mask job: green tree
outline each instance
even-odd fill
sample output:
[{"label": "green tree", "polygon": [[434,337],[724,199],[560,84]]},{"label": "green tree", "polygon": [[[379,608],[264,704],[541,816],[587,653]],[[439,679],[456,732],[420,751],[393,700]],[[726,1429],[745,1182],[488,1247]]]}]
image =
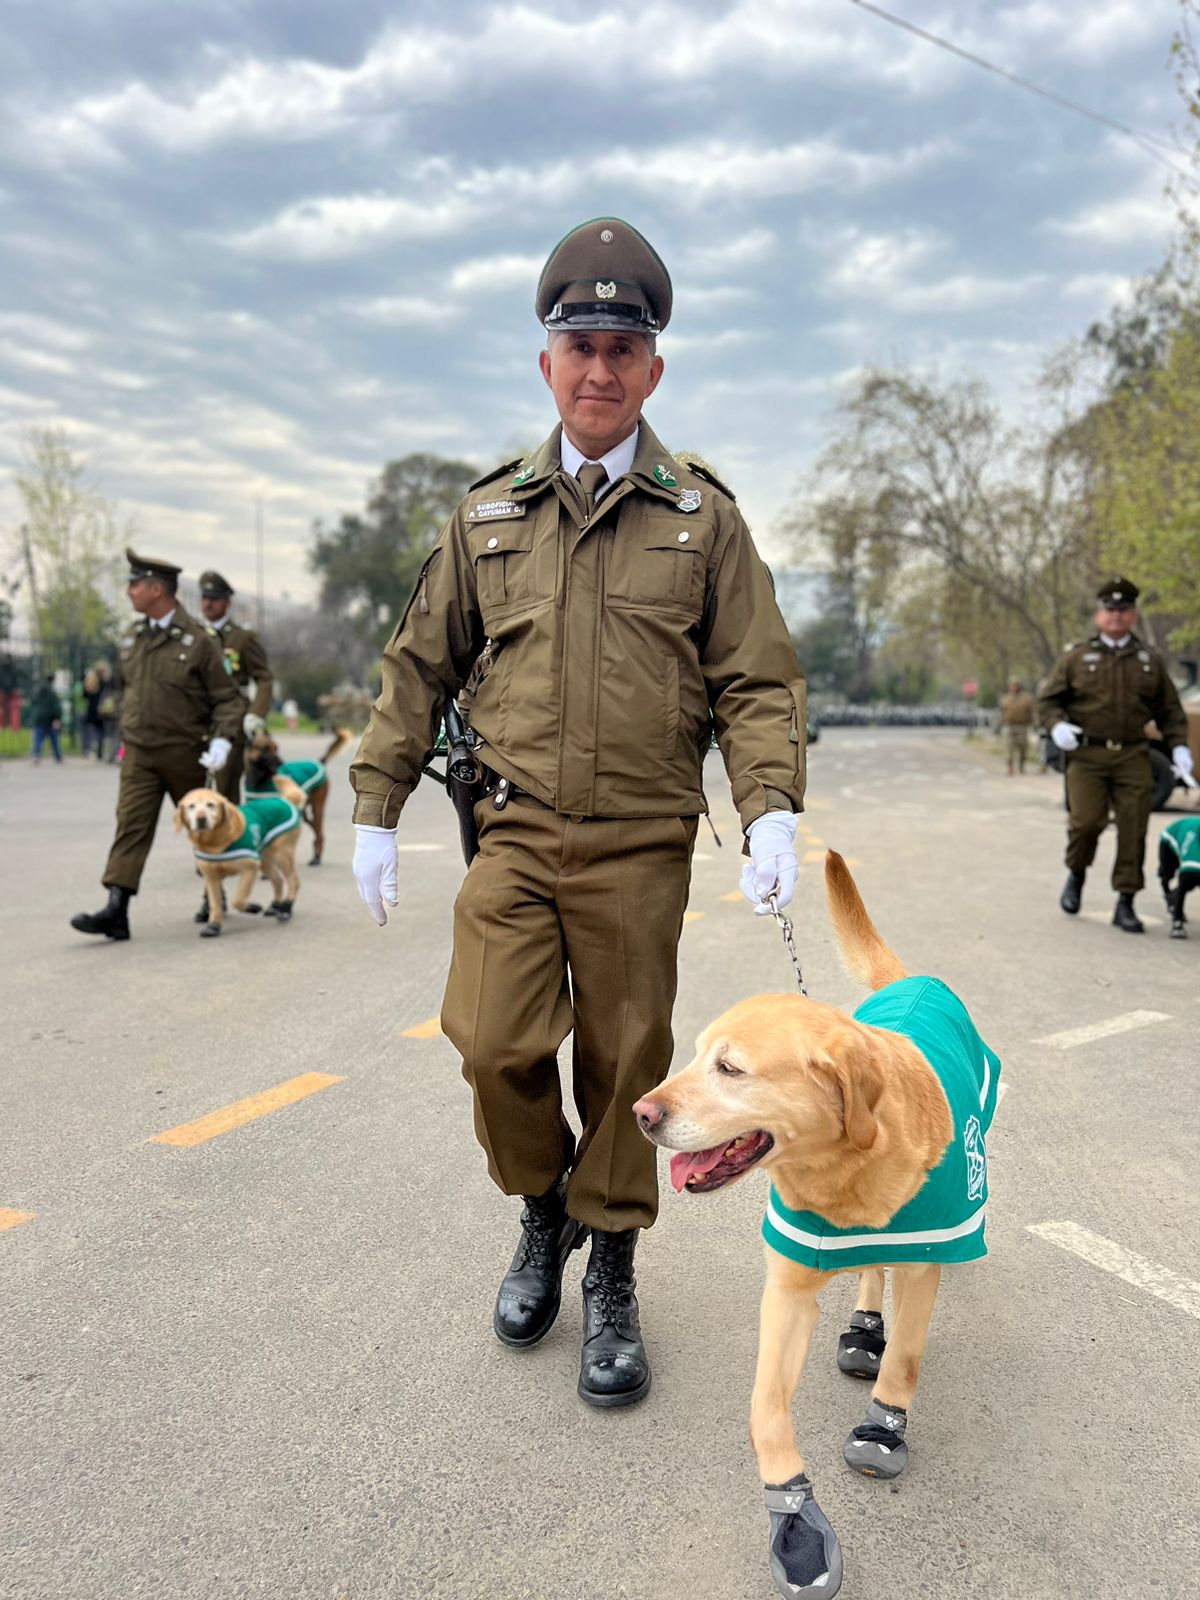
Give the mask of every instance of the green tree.
[{"label": "green tree", "polygon": [[37,622],[43,655],[78,672],[89,655],[110,641],[115,629],[113,566],[128,529],[119,527],[114,506],[90,482],[87,463],[73,452],[67,434],[60,427],[31,430],[25,441],[26,468],[15,475],[24,513],[24,529],[37,586]]},{"label": "green tree", "polygon": [[418,452],[389,463],[371,488],[365,512],[343,514],[332,529],[317,521],[309,561],[321,580],[320,605],[325,610],[352,619],[358,635],[375,650],[386,640],[403,611],[438,532],[478,474],[476,465]]}]

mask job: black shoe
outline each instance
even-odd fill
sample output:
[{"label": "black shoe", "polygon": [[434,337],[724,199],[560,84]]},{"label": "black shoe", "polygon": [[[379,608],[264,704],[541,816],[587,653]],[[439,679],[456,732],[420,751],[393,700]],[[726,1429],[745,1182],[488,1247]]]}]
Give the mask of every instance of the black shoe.
[{"label": "black shoe", "polygon": [[615,1407],[635,1404],[650,1390],[651,1372],[641,1334],[633,1264],[638,1229],[617,1232],[594,1230],[591,1255],[583,1283],[584,1324],[579,1394],[584,1401],[596,1407]]},{"label": "black shoe", "polygon": [[566,1177],[542,1197],[524,1196],[521,1238],[509,1269],[499,1288],[492,1322],[497,1337],[508,1346],[522,1348],[534,1345],[548,1332],[557,1317],[561,1296],[561,1279],[568,1255],[585,1241],[588,1229],[568,1216],[565,1203]]},{"label": "black shoe", "polygon": [[1144,926],[1134,910],[1132,893],[1119,893],[1112,920],[1113,925],[1128,933],[1144,933]]},{"label": "black shoe", "polygon": [[1181,918],[1172,922],[1170,933],[1170,938],[1180,940],[1188,938],[1186,923],[1186,919]]},{"label": "black shoe", "polygon": [[88,934],[103,935],[115,941],[129,940],[130,934],[127,911],[131,891],[117,887],[110,887],[108,902],[105,908],[96,913],[78,913],[71,920],[71,926],[77,930]]},{"label": "black shoe", "polygon": [[1060,905],[1063,911],[1072,915],[1076,914],[1080,911],[1082,890],[1084,883],[1084,875],[1070,872],[1065,883],[1060,899]]}]

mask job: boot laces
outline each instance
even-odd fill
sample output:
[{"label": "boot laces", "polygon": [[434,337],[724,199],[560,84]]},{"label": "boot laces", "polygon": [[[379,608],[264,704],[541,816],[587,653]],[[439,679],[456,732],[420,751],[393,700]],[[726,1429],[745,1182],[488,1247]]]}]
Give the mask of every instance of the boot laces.
[{"label": "boot laces", "polygon": [[553,1266],[560,1219],[555,1211],[538,1200],[533,1201],[527,1200],[522,1216],[522,1259],[524,1264],[541,1273],[548,1273]]},{"label": "boot laces", "polygon": [[622,1253],[597,1250],[587,1274],[586,1284],[593,1307],[602,1321],[617,1327],[629,1317],[634,1287],[631,1261],[626,1261]]}]

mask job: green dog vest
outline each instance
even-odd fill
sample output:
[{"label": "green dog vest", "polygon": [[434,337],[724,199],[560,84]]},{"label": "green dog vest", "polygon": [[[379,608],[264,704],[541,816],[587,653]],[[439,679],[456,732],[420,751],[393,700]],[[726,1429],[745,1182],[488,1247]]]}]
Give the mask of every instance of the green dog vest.
[{"label": "green dog vest", "polygon": [[[327,780],[326,770],[321,762],[314,760],[297,760],[284,763],[279,769],[277,775],[289,777],[306,795],[325,784]],[[247,799],[269,798],[277,792],[273,789],[247,791]]]},{"label": "green dog vest", "polygon": [[1181,876],[1185,873],[1200,874],[1200,817],[1185,817],[1175,820],[1165,828],[1161,836],[1162,841],[1173,851],[1178,861],[1178,869]]},{"label": "green dog vest", "polygon": [[301,814],[294,805],[279,795],[253,799],[248,798],[239,809],[243,819],[243,827],[239,836],[223,852],[211,853],[195,849],[194,854],[198,860],[223,863],[243,859],[258,860],[265,849],[278,837],[300,826]]},{"label": "green dog vest", "polygon": [[942,981],[927,977],[910,977],[886,986],[865,1000],[854,1013],[855,1020],[909,1038],[939,1077],[951,1111],[955,1131],[939,1165],[929,1173],[920,1191],[881,1228],[838,1228],[814,1212],[786,1207],[773,1186],[762,1231],[768,1247],[793,1260],[819,1271],[908,1263],[960,1263],[984,1256],[987,1173],[984,1138],[994,1115],[1001,1061],[981,1039],[963,1003]]}]

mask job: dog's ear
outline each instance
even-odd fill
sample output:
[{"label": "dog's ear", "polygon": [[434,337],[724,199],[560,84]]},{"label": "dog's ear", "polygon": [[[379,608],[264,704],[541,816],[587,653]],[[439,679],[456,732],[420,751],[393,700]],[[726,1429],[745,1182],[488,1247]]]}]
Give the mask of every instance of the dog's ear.
[{"label": "dog's ear", "polygon": [[184,818],[182,802],[176,808],[174,814],[174,832],[185,831],[186,825]]},{"label": "dog's ear", "polygon": [[879,1130],[874,1112],[884,1087],[883,1072],[867,1036],[857,1028],[843,1027],[826,1041],[826,1056],[822,1065],[828,1073],[841,1096],[846,1139],[854,1150],[865,1151],[873,1147]]}]

